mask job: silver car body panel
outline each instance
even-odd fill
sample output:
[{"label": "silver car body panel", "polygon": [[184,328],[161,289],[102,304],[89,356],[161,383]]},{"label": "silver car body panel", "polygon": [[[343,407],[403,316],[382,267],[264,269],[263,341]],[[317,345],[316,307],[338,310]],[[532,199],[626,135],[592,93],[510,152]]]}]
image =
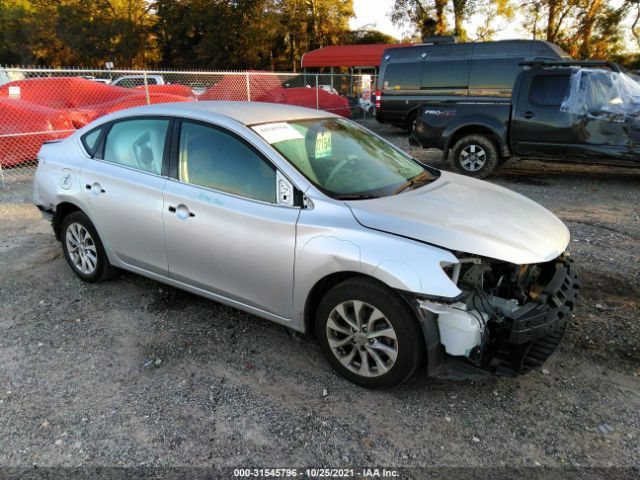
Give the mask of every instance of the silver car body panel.
[{"label": "silver car body panel", "polygon": [[421,188],[394,196],[348,203],[357,219],[365,226],[433,244],[453,250],[505,261],[519,265],[544,262],[556,258],[565,250],[569,240],[569,232],[566,226],[554,215],[542,206],[523,196],[491,183],[443,171],[437,181]]},{"label": "silver car body panel", "polygon": [[[168,181],[165,190],[164,226],[170,278],[248,304],[259,309],[287,318],[292,317],[292,297],[296,235],[296,223],[301,209],[260,202],[175,181]],[[180,206],[187,206],[192,216],[180,216]],[[168,211],[168,205],[179,207],[175,214]]]},{"label": "silver car body panel", "polygon": [[86,213],[100,225],[99,235],[105,246],[109,248],[110,259],[116,257],[120,263],[141,268],[162,275],[168,275],[168,265],[165,244],[163,218],[163,192],[167,180],[160,176],[103,161],[88,160],[80,173],[80,183]]},{"label": "silver car body panel", "polygon": [[[551,258],[561,252],[569,241],[566,227],[550,213],[533,202],[507,190],[444,172],[441,178],[427,187],[376,200],[343,202],[324,195],[247,125],[307,118],[327,118],[333,114],[298,107],[244,102],[188,102],[140,107],[110,114],[79,130],[63,141],[44,144],[34,182],[33,202],[44,210],[54,211],[62,202],[70,202],[87,214],[101,236],[111,264],[303,331],[306,302],[314,286],[329,275],[352,272],[370,276],[392,288],[424,296],[455,299],[461,292],[441,267],[458,262],[453,250],[475,253],[520,264]],[[243,137],[275,165],[280,173],[306,196],[309,208],[267,204],[141,172],[89,158],[80,141],[80,136],[104,122],[141,115],[163,116],[197,120],[220,126]],[[180,218],[167,210],[169,206],[184,205],[195,217]],[[127,191],[124,185],[128,182],[138,186]]]}]

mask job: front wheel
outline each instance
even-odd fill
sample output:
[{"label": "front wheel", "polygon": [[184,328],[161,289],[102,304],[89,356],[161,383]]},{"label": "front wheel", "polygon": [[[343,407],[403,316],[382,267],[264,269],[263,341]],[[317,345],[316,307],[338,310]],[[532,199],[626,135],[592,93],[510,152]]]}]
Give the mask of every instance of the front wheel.
[{"label": "front wheel", "polygon": [[388,388],[406,381],[415,371],[422,360],[425,351],[422,331],[415,314],[395,293],[377,282],[366,279],[352,279],[344,282],[331,289],[320,302],[316,318],[316,337],[324,354],[333,367],[343,376],[354,383],[366,388]]},{"label": "front wheel", "polygon": [[484,135],[467,135],[458,140],[449,152],[448,162],[451,168],[455,171],[461,174],[477,178],[485,178],[495,169],[498,164],[499,159],[497,149],[493,141],[488,137]]}]

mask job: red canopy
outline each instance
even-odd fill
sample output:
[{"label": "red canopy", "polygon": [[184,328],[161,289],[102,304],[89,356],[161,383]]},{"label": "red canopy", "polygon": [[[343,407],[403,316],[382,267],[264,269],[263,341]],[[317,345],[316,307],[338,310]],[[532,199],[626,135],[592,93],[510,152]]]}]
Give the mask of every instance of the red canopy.
[{"label": "red canopy", "polygon": [[301,64],[303,68],[318,67],[379,67],[383,52],[388,48],[394,48],[407,46],[402,44],[359,44],[357,45],[347,45],[329,46],[311,51],[303,55]]}]

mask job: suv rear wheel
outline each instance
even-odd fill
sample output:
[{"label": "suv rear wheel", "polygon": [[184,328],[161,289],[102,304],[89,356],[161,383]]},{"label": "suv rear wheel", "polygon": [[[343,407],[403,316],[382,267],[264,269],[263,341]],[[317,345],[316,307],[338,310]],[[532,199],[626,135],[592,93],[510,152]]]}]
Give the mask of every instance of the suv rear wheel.
[{"label": "suv rear wheel", "polygon": [[484,135],[476,134],[465,136],[458,140],[449,152],[448,163],[453,170],[461,174],[477,178],[485,178],[495,169],[498,164],[499,159],[497,149],[492,139]]},{"label": "suv rear wheel", "polygon": [[367,279],[350,279],[336,286],[327,293],[318,307],[315,325],[316,329],[316,337],[324,354],[333,367],[343,376],[354,383],[366,388],[388,388],[404,382],[413,374],[420,363],[425,351],[422,331],[415,314],[395,293],[377,282]]},{"label": "suv rear wheel", "polygon": [[416,112],[409,114],[405,128],[405,129],[409,136],[413,135],[415,132],[417,124],[418,119],[417,118],[417,112]]}]

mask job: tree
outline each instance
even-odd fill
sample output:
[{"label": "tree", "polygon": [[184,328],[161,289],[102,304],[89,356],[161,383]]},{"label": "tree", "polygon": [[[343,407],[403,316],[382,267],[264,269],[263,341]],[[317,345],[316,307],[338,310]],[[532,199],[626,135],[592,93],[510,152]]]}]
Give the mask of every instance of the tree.
[{"label": "tree", "polygon": [[635,0],[631,1],[628,0],[625,4],[625,8],[629,8],[635,11],[633,14],[633,21],[631,27],[631,31],[640,49],[640,1]]},{"label": "tree", "polygon": [[529,30],[533,38],[541,38],[559,45],[572,56],[580,58],[607,58],[619,54],[623,47],[623,30],[620,25],[630,9],[629,4],[637,0],[628,0],[620,7],[614,7],[609,0],[541,0],[521,3],[525,17],[529,19],[525,25]]},{"label": "tree", "polygon": [[30,49],[28,48],[29,42],[27,33],[23,27],[26,18],[28,14],[29,3],[25,0],[19,1],[0,0],[0,64],[26,64],[34,62]]},{"label": "tree", "polygon": [[152,55],[155,50],[148,28],[155,18],[152,14],[150,4],[144,0],[0,0],[0,56],[7,62],[32,63],[49,66],[75,65],[102,66],[105,60],[111,60],[123,67],[138,67],[157,59]]},{"label": "tree", "polygon": [[[510,0],[491,0],[489,1],[477,1],[472,7],[467,9],[468,11],[467,15],[475,13],[484,19],[484,23],[476,28],[475,36],[478,41],[491,41],[497,33],[507,27],[514,18],[515,14],[514,8]],[[504,23],[499,23],[499,18],[507,21]]]},{"label": "tree", "polygon": [[432,3],[422,0],[395,0],[392,7],[391,16],[392,22],[398,25],[411,25],[419,32],[423,39],[435,35],[444,35],[446,32],[446,21],[445,10],[448,0],[432,0]]},{"label": "tree", "polygon": [[151,26],[156,18],[151,13],[152,5],[143,0],[77,0],[73,2],[61,3],[57,9],[54,28],[56,36],[68,50],[74,64],[89,65],[103,65],[105,61],[113,61],[117,66],[126,68],[141,67],[156,60],[155,47],[149,35]]},{"label": "tree", "polygon": [[347,32],[344,36],[343,43],[350,44],[391,44],[398,43],[398,39],[379,31],[369,27],[370,26],[366,26],[361,29]]},{"label": "tree", "polygon": [[354,14],[352,0],[276,0],[280,14],[282,31],[282,40],[286,46],[288,63],[291,70],[296,71],[301,57],[304,52],[325,46],[337,44],[341,41],[348,29],[348,21]]}]

